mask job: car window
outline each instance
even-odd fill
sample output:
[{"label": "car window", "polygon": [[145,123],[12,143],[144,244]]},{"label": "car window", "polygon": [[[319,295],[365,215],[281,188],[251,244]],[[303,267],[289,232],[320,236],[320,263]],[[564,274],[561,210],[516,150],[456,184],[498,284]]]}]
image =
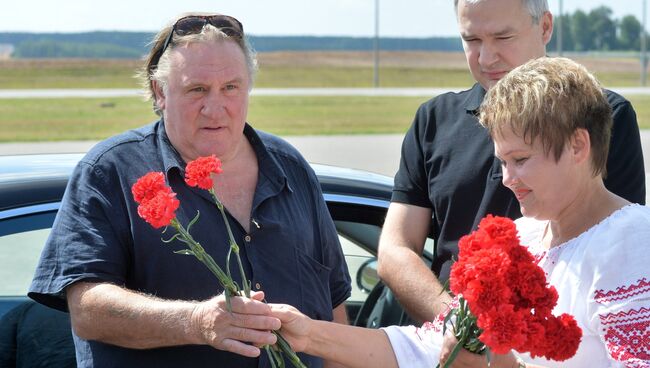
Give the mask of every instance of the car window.
[{"label": "car window", "polygon": [[0,281],[0,296],[24,296],[31,282],[37,262],[44,244],[51,229],[39,229],[0,236]]}]

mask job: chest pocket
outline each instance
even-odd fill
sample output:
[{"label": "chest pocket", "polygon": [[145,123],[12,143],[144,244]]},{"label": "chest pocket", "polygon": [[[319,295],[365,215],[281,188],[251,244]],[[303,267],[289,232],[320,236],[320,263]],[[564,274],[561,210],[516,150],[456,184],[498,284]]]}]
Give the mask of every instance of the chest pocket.
[{"label": "chest pocket", "polygon": [[331,321],[333,319],[332,310],[332,305],[329,281],[329,276],[331,272],[331,268],[327,267],[303,252],[302,250],[296,247],[295,254],[298,266],[298,276],[301,292],[302,306],[301,311],[312,318]]}]

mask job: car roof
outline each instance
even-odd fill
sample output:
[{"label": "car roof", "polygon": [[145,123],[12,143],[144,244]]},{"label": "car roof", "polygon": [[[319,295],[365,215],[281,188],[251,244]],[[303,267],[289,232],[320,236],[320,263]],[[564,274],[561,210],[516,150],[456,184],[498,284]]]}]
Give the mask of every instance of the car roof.
[{"label": "car roof", "polygon": [[[83,154],[60,153],[54,154],[0,156],[0,211],[13,208],[60,201],[63,195],[69,177],[77,163],[82,158]],[[312,164],[320,182],[323,192],[330,194],[351,195],[390,201],[390,195],[392,188],[392,179],[385,176],[364,171],[318,164]]]}]

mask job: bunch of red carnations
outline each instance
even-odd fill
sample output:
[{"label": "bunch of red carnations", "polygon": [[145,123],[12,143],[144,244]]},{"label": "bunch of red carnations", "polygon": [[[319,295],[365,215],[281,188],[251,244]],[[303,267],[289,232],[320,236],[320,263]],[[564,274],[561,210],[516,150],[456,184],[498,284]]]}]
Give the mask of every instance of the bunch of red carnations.
[{"label": "bunch of red carnations", "polygon": [[572,315],[564,314],[558,317],[551,313],[557,302],[558,296],[556,289],[548,285],[545,274],[527,248],[520,245],[515,225],[511,219],[489,215],[480,222],[478,229],[460,240],[458,261],[452,266],[450,277],[450,289],[458,298],[459,306],[451,310],[444,320],[451,323],[453,332],[458,341],[445,365],[450,365],[461,347],[476,353],[482,353],[488,350],[497,354],[504,354],[512,350],[530,353],[531,357],[542,356],[552,360],[563,361],[575,355],[581,340],[582,332]]},{"label": "bunch of red carnations", "polygon": [[[250,283],[246,278],[239,253],[239,247],[234,239],[224,207],[214,191],[212,175],[216,175],[222,172],[220,159],[213,155],[205,157],[200,157],[188,163],[185,170],[185,181],[189,186],[198,187],[209,191],[224,221],[228,233],[229,249],[226,261],[226,271],[223,270],[198,242],[194,240],[190,233],[191,226],[198,221],[199,213],[190,221],[186,228],[178,221],[175,213],[180,203],[172,189],[167,185],[164,174],[160,172],[150,172],[138,179],[132,187],[132,192],[134,199],[138,204],[138,215],[156,229],[171,226],[176,230],[176,234],[163,242],[168,243],[178,241],[184,244],[187,248],[175,251],[175,253],[194,256],[200,261],[216,276],[224,290],[227,305],[230,311],[230,298],[234,296],[244,296],[250,298]],[[284,367],[284,360],[281,354],[286,354],[291,363],[296,367],[301,368],[305,367],[288,343],[279,333],[275,332],[277,339],[277,343],[273,348],[268,346],[264,348],[269,357],[272,367]],[[230,257],[234,252],[240,274],[243,289],[232,279],[230,269]]]}]

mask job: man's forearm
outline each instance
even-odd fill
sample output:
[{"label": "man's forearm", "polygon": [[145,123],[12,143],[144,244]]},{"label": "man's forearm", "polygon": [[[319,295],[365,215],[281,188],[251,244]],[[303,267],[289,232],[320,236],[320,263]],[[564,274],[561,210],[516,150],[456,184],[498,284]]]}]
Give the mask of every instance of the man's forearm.
[{"label": "man's forearm", "polygon": [[381,277],[383,281],[395,295],[411,317],[421,322],[433,320],[438,314],[446,310],[451,298],[438,280],[418,255],[409,249],[401,247],[392,247],[381,257],[391,261],[382,263]]},{"label": "man's forearm", "polygon": [[166,301],[143,295],[108,284],[88,284],[84,285],[73,285],[68,292],[76,303],[70,303],[69,307],[71,314],[72,325],[77,335],[84,339],[101,341],[107,343],[124,347],[138,349],[201,343],[198,337],[191,333],[191,320],[194,307],[193,303],[182,301]]}]

